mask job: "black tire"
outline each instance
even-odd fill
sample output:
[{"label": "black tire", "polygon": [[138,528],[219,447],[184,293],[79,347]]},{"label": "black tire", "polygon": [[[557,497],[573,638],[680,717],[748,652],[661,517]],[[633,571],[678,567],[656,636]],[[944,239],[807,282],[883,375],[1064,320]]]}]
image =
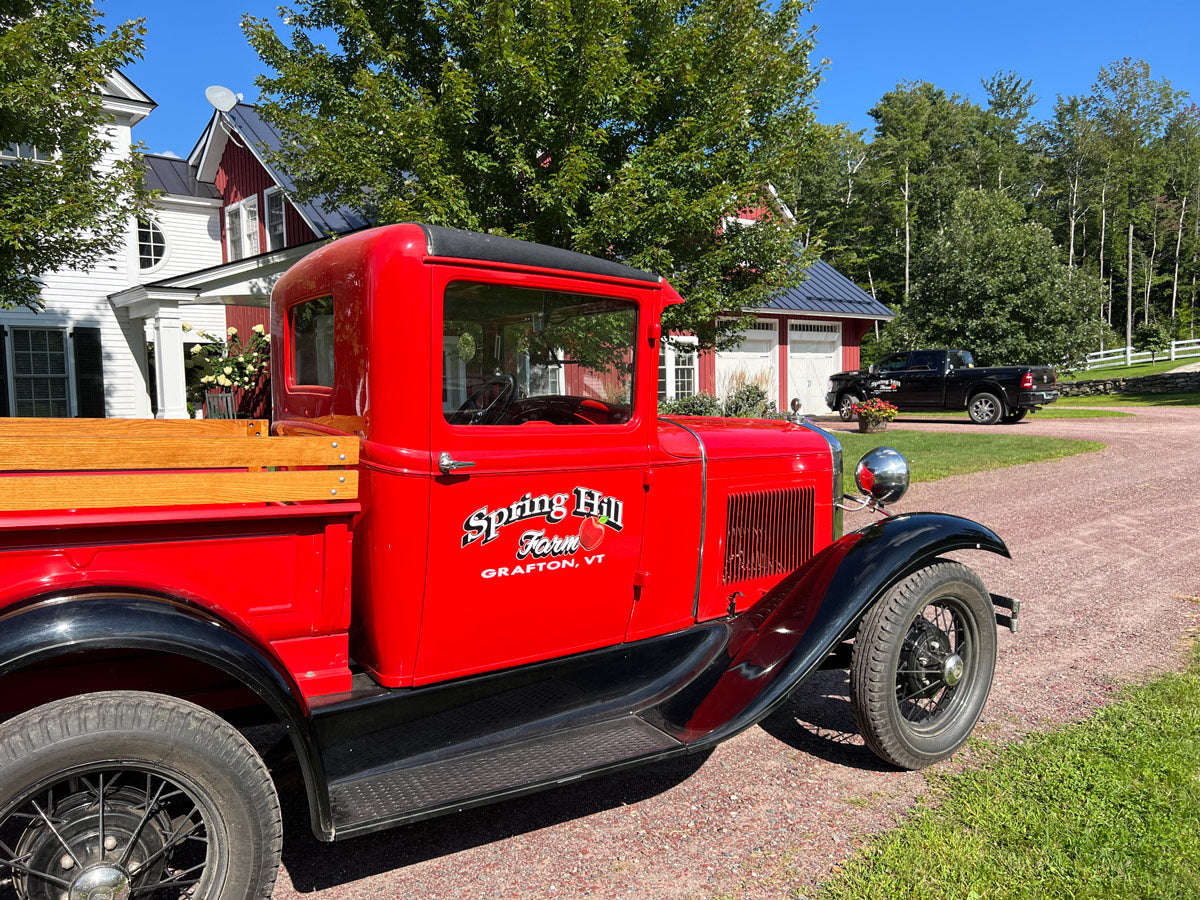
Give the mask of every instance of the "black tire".
[{"label": "black tire", "polygon": [[848,393],[842,393],[838,399],[838,414],[841,420],[848,422],[854,420],[854,414],[851,407],[856,403],[860,402],[858,397]]},{"label": "black tire", "polygon": [[1005,406],[1003,400],[993,392],[982,391],[972,396],[968,403],[968,412],[971,419],[974,423],[982,425],[993,425],[1000,421],[1005,414]]},{"label": "black tire", "polygon": [[243,736],[219,717],[193,704],[163,695],[123,691],[88,694],[50,703],[13,718],[0,728],[0,873],[9,879],[0,896],[31,900],[58,900],[65,896],[117,896],[192,897],[196,900],[266,900],[272,893],[280,857],[282,830],[278,800],[268,770]]},{"label": "black tire", "polygon": [[1016,424],[1023,420],[1027,415],[1029,410],[1025,408],[1021,408],[1012,411],[1004,415],[1000,421],[1004,424]]},{"label": "black tire", "polygon": [[946,560],[939,560],[900,581],[870,609],[858,631],[853,650],[850,677],[852,712],[867,746],[882,759],[903,769],[918,769],[948,757],[966,741],[980,715],[990,691],[996,661],[996,614],[991,598],[978,576],[968,567]]}]

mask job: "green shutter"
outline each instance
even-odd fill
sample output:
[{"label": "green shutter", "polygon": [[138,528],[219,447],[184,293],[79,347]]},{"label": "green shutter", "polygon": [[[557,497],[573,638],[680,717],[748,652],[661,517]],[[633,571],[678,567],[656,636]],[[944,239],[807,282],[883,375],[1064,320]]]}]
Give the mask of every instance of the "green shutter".
[{"label": "green shutter", "polygon": [[104,418],[106,414],[105,405],[100,329],[92,327],[76,327],[72,333],[74,354],[75,385],[77,404],[77,416],[85,418]]},{"label": "green shutter", "polygon": [[0,325],[0,416],[7,417],[11,415],[8,392],[8,362],[6,342],[8,330],[6,326]]}]

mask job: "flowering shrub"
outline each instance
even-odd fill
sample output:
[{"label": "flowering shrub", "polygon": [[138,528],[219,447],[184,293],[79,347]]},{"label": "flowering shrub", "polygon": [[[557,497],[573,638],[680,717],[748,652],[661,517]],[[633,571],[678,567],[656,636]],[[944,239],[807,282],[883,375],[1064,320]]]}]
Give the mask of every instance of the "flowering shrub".
[{"label": "flowering shrub", "polygon": [[873,398],[852,405],[852,412],[858,416],[859,420],[870,426],[891,421],[898,415],[898,407],[880,398]]},{"label": "flowering shrub", "polygon": [[[194,344],[184,366],[192,373],[201,372],[198,382],[201,395],[208,390],[232,391],[236,396],[239,416],[251,417],[260,414],[270,393],[270,337],[262,324],[253,326],[249,339],[243,342],[235,327],[228,328],[224,340],[198,330],[194,333],[209,343]],[[185,322],[182,327],[185,332],[193,330]],[[197,399],[202,403],[202,396]]]}]

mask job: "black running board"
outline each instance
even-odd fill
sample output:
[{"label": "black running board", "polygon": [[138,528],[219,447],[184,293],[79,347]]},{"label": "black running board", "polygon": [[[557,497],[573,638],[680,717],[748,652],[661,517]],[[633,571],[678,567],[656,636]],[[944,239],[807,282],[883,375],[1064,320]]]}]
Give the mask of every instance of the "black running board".
[{"label": "black running board", "polygon": [[608,770],[624,763],[668,755],[683,749],[683,744],[634,715],[625,715],[620,718],[552,732],[515,743],[508,743],[418,765],[403,767],[329,784],[336,839],[350,837],[519,794]]}]

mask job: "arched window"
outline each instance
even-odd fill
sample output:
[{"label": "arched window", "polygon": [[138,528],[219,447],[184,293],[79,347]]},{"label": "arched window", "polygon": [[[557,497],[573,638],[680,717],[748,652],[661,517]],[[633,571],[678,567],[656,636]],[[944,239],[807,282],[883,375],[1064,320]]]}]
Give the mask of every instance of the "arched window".
[{"label": "arched window", "polygon": [[164,260],[166,248],[166,239],[164,233],[157,223],[149,219],[138,219],[139,257],[141,270],[153,269]]}]

